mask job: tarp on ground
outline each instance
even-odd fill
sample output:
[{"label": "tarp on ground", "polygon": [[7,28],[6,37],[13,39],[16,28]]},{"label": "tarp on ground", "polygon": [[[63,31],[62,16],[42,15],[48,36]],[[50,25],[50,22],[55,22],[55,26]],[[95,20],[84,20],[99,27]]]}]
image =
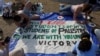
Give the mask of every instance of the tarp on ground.
[{"label": "tarp on ground", "polygon": [[[97,44],[98,44],[98,40],[96,39],[95,34],[94,36],[91,32],[92,28],[88,25],[83,24],[79,24],[74,21],[71,16],[61,16],[57,13],[53,13],[55,12],[51,13],[46,13],[41,15],[41,20],[35,20],[31,21],[30,26],[31,27],[26,28],[22,29],[24,28],[17,28],[11,39],[10,46],[9,45],[10,51],[11,51],[15,49],[23,48],[24,50],[25,56],[70,56],[71,54],[72,49],[75,43],[80,40],[80,35],[84,30],[90,33],[92,41]],[[83,20],[85,20],[81,17],[78,19]]]}]

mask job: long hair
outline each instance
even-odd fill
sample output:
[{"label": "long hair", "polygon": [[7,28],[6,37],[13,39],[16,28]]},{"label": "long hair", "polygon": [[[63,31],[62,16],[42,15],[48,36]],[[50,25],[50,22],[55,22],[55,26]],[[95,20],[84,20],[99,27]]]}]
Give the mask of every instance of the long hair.
[{"label": "long hair", "polygon": [[92,5],[85,3],[84,6],[83,12],[88,12],[88,14],[90,14],[92,10]]},{"label": "long hair", "polygon": [[19,23],[20,25],[19,26],[24,28],[28,23],[28,19],[27,21],[26,18],[23,18],[22,20],[21,16],[17,15],[15,15],[13,19],[14,21]]},{"label": "long hair", "polygon": [[81,40],[78,47],[79,50],[85,52],[85,51],[89,51],[91,48],[92,43],[91,43],[90,39],[90,35],[86,32],[85,32],[81,34]]}]

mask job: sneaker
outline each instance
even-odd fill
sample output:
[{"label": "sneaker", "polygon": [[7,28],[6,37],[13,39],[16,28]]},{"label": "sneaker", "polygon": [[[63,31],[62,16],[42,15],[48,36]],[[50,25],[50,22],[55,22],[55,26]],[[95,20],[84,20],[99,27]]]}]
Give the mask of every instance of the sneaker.
[{"label": "sneaker", "polygon": [[96,24],[92,23],[93,22],[88,22],[88,25],[92,27],[96,27]]}]

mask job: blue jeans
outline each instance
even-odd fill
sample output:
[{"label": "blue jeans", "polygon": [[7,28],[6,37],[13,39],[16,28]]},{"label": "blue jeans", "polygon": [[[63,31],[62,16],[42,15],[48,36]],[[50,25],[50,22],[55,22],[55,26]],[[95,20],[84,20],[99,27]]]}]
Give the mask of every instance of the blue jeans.
[{"label": "blue jeans", "polygon": [[60,14],[63,15],[73,16],[73,12],[71,8],[71,5],[68,5],[60,9]]}]

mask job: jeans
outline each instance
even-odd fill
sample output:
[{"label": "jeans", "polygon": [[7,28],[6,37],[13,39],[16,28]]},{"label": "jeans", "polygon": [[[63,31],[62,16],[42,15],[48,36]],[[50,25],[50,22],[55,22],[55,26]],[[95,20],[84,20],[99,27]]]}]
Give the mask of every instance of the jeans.
[{"label": "jeans", "polygon": [[71,8],[71,5],[66,5],[68,6],[64,6],[64,7],[60,9],[60,14],[63,15],[73,16],[73,12]]}]

